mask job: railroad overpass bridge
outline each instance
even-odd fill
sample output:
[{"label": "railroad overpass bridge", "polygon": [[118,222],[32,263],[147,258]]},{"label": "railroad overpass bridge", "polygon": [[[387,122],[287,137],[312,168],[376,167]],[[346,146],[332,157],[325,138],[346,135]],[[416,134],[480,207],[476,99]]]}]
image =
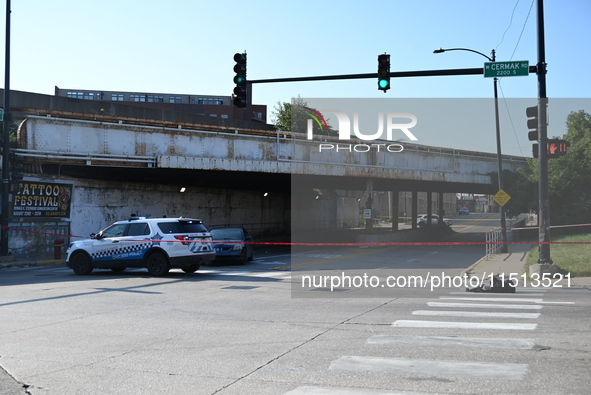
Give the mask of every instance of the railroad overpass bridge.
[{"label": "railroad overpass bridge", "polygon": [[[155,180],[162,175],[161,182],[189,182],[198,178],[203,182],[216,184],[215,179],[223,174],[223,185],[236,182],[239,187],[249,184],[283,188],[290,183],[268,184],[288,176],[305,180],[314,188],[365,189],[368,180],[373,180],[373,190],[403,189],[442,192],[493,193],[497,191],[490,181],[490,174],[497,171],[497,158],[495,154],[425,146],[402,142],[393,145],[387,142],[341,141],[326,137],[309,140],[303,134],[217,127],[201,125],[119,118],[97,115],[67,114],[45,111],[44,115],[27,114],[18,131],[18,153],[23,156],[41,172],[77,175],[103,174],[111,179],[129,179],[130,174],[143,180]],[[512,171],[525,164],[525,157],[503,156],[503,168]],[[185,177],[188,170],[197,172],[199,177]],[[182,174],[182,180],[178,179],[179,170]]]},{"label": "railroad overpass bridge", "polygon": [[[323,136],[308,140],[304,134],[119,117],[58,112],[47,110],[22,110],[17,116],[23,119],[18,130],[18,154],[24,157],[28,176],[62,179],[92,179],[110,182],[136,182],[166,185],[280,192],[290,197],[291,218],[312,217],[334,223],[334,219],[343,216],[339,207],[345,199],[359,202],[364,193],[364,201],[355,205],[356,209],[371,208],[373,191],[412,192],[412,217],[416,216],[417,192],[427,192],[427,204],[430,211],[432,194],[436,192],[435,205],[443,215],[443,193],[463,193],[494,194],[497,188],[491,184],[490,174],[497,172],[497,158],[494,154],[433,147],[407,143],[344,141]],[[526,164],[525,157],[503,156],[503,169],[514,170]],[[399,193],[392,193],[392,215],[398,215]],[[312,210],[307,199],[320,197],[326,202]]]}]

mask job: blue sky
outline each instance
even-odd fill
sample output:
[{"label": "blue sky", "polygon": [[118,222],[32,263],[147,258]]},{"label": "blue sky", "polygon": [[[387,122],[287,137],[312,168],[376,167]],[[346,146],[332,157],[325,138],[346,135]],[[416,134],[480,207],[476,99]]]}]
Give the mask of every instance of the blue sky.
[{"label": "blue sky", "polygon": [[[481,67],[486,59],[474,53],[458,51],[433,55],[433,49],[459,47],[470,48],[489,55],[492,49],[497,50],[497,60],[529,60],[532,65],[537,62],[536,37],[536,4],[531,0],[478,1],[474,0],[424,1],[393,0],[272,2],[266,1],[123,0],[94,2],[75,0],[12,0],[11,89],[53,95],[55,85],[61,88],[220,95],[230,95],[233,88],[233,54],[244,51],[248,52],[248,79],[255,79],[376,72],[377,55],[386,52],[391,55],[392,71],[426,70]],[[278,101],[289,101],[292,97],[381,98],[492,98],[492,80],[481,76],[393,78],[392,89],[385,94],[378,90],[374,79],[321,82],[258,84],[253,87],[253,102],[269,106],[270,114]],[[545,0],[545,8],[548,97],[590,98],[591,85],[589,39],[591,35],[591,0]],[[536,98],[537,78],[531,76],[500,79],[500,98]],[[512,151],[514,131],[507,131],[507,152]]]}]

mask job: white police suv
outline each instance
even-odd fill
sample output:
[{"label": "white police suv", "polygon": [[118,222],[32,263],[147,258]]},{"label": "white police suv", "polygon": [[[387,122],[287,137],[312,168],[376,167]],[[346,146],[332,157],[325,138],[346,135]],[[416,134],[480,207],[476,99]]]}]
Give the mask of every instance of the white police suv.
[{"label": "white police suv", "polygon": [[72,242],[67,249],[66,265],[77,274],[82,275],[90,274],[94,268],[110,269],[116,272],[122,271],[129,267],[145,267],[151,275],[158,276],[164,275],[173,267],[177,267],[188,273],[192,273],[199,269],[200,265],[216,259],[211,235],[201,220],[185,218],[149,218],[133,216],[128,220],[116,222],[97,234],[91,234],[91,238]]}]

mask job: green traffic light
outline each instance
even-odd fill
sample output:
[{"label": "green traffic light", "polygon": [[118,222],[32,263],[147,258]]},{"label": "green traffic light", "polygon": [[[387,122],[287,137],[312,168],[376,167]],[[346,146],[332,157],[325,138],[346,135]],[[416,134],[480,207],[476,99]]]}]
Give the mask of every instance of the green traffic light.
[{"label": "green traffic light", "polygon": [[381,79],[378,81],[379,89],[389,89],[389,84],[391,83],[387,80],[385,79]]},{"label": "green traffic light", "polygon": [[234,83],[238,85],[245,85],[246,81],[246,78],[242,76],[238,75],[237,74],[234,78]]}]

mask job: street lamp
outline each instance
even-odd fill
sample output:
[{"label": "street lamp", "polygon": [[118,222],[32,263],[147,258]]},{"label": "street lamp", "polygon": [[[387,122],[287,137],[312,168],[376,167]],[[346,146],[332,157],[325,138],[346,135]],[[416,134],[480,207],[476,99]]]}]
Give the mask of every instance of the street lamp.
[{"label": "street lamp", "polygon": [[[498,175],[498,185],[499,191],[503,189],[502,163],[501,144],[498,103],[497,76],[494,79],[494,101],[495,111],[496,133],[497,153]],[[507,253],[507,241],[506,222],[504,206],[500,204],[502,242],[501,253]],[[432,52],[434,53],[441,53],[449,51],[466,51],[473,52],[482,56],[489,60],[491,62],[495,62],[496,58],[495,50],[493,49],[490,57],[480,52],[471,49],[463,48],[457,48],[443,49],[441,48]]]}]

